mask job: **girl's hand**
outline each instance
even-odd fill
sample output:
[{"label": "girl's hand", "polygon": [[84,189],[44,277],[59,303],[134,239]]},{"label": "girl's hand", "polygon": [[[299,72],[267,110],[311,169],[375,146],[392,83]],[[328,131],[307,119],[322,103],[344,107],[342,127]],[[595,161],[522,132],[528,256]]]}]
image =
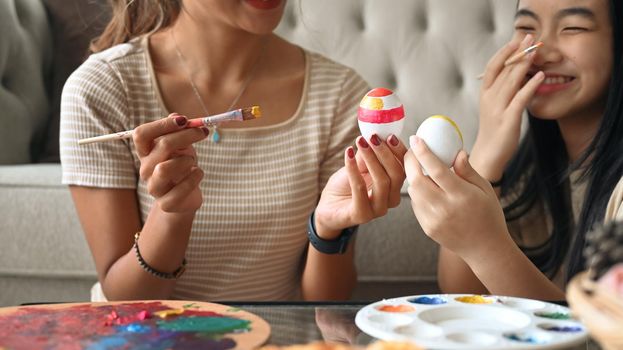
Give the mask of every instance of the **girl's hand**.
[{"label": "girl's hand", "polygon": [[203,177],[203,172],[197,165],[197,157],[192,144],[205,139],[209,132],[207,128],[185,128],[188,119],[184,116],[174,113],[166,118],[141,125],[136,128],[133,135],[133,140],[141,163],[140,170],[140,178],[147,183],[147,190],[155,199],[158,206],[165,212],[178,213],[193,213],[202,206],[203,199],[199,185]]},{"label": "girl's hand", "polygon": [[353,148],[349,147],[345,153],[345,166],[332,175],[322,193],[315,214],[315,223],[318,234],[322,239],[331,240],[337,238],[342,229],[368,222],[387,213],[388,209],[398,206],[400,202],[400,190],[405,178],[403,159],[407,150],[403,143],[394,135],[389,136],[386,144],[377,135],[373,135],[368,143],[362,136],[358,137],[356,142],[358,150],[356,154]]},{"label": "girl's hand", "polygon": [[505,66],[505,62],[514,55],[532,45],[534,40],[533,36],[529,34],[519,43],[512,41],[497,52],[491,59],[487,65],[480,93],[480,117],[478,135],[472,153],[472,161],[480,173],[487,178],[494,181],[500,178],[508,162],[516,151],[519,144],[522,114],[544,78],[543,72],[530,71],[535,52],[531,53],[516,63]]},{"label": "girl's hand", "polygon": [[[454,172],[439,160],[428,148],[423,141],[415,136],[410,137],[411,151],[405,155],[405,167],[413,211],[425,233],[438,243],[468,261],[469,257],[482,257],[490,255],[487,250],[502,248],[503,244],[512,243],[505,221],[504,215],[495,192],[488,181],[481,177],[470,165],[465,151],[461,151],[454,162]],[[422,171],[422,166],[427,169],[429,176],[425,176]]]}]

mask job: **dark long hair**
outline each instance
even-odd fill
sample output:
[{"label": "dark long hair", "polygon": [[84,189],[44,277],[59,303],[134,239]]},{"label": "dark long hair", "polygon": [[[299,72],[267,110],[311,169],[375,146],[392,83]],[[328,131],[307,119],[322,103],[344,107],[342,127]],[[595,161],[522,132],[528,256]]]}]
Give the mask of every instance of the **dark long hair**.
[{"label": "dark long hair", "polygon": [[[511,221],[524,215],[539,202],[544,204],[545,210],[552,220],[553,228],[550,238],[540,247],[530,248],[522,247],[525,253],[540,270],[551,277],[555,274],[564,262],[565,256],[569,253],[568,279],[584,268],[585,263],[582,253],[585,242],[585,235],[597,223],[603,221],[607,204],[614,188],[623,175],[623,2],[619,0],[609,0],[610,14],[613,36],[613,64],[604,113],[598,131],[590,144],[577,161],[569,167],[569,159],[556,121],[544,120],[528,115],[529,129],[516,154],[506,169],[502,185],[502,196],[517,188],[522,188],[517,198],[504,209],[506,220]],[[573,225],[571,198],[569,187],[569,173],[582,167],[581,175],[577,181],[586,181],[587,186],[578,223]]]}]

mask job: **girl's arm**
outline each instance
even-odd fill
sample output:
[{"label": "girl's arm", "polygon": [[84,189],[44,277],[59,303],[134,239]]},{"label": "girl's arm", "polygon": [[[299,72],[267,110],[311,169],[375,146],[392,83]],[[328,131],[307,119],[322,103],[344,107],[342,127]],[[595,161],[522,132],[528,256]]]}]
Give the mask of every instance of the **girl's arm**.
[{"label": "girl's arm", "polygon": [[[425,233],[446,249],[456,255],[455,259],[446,259],[449,255],[441,255],[444,259],[439,275],[448,277],[468,270],[459,262],[464,261],[486,289],[493,294],[509,295],[551,300],[564,299],[564,293],[551,282],[535,267],[516,245],[508,232],[501,207],[491,185],[472,168],[467,159],[467,155],[463,150],[454,162],[454,171],[447,168],[426,146],[422,140],[413,137],[411,146],[413,150],[405,156],[405,164],[413,210]],[[444,278],[445,288],[449,290],[464,290],[479,287],[469,274],[456,280]],[[423,175],[422,166],[426,169],[430,176]]]}]

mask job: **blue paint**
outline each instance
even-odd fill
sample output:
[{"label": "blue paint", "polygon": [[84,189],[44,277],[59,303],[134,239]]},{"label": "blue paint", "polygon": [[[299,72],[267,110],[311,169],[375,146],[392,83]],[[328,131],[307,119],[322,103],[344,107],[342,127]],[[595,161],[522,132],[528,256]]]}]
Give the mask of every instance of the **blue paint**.
[{"label": "blue paint", "polygon": [[120,331],[123,331],[133,333],[148,333],[153,330],[152,329],[152,328],[146,325],[141,324],[137,323],[132,323],[125,326],[120,327],[116,328]]},{"label": "blue paint", "polygon": [[128,340],[122,335],[112,335],[110,336],[106,336],[99,338],[96,342],[89,345],[85,350],[108,350],[117,349],[128,345]]},{"label": "blue paint", "polygon": [[505,335],[506,338],[511,340],[516,341],[533,344],[543,344],[547,343],[547,340],[543,337],[536,335],[512,334],[508,334],[510,335]]},{"label": "blue paint", "polygon": [[431,305],[438,305],[445,304],[448,302],[444,299],[439,297],[430,297],[422,296],[424,297],[420,297],[413,299],[408,300],[409,302],[418,304]]},{"label": "blue paint", "polygon": [[574,333],[583,331],[583,328],[579,326],[546,326],[548,327],[544,327],[544,329],[550,331],[555,332]]}]

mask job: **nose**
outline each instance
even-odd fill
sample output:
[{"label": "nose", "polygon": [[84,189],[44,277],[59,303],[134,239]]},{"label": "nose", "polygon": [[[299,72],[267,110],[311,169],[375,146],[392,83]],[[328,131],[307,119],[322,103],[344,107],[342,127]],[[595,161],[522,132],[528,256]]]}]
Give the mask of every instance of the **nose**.
[{"label": "nose", "polygon": [[540,41],[544,43],[541,47],[536,50],[534,59],[533,64],[537,66],[545,66],[549,64],[557,63],[561,61],[563,57],[558,45],[558,42],[554,36],[544,34],[534,40],[536,42]]}]

